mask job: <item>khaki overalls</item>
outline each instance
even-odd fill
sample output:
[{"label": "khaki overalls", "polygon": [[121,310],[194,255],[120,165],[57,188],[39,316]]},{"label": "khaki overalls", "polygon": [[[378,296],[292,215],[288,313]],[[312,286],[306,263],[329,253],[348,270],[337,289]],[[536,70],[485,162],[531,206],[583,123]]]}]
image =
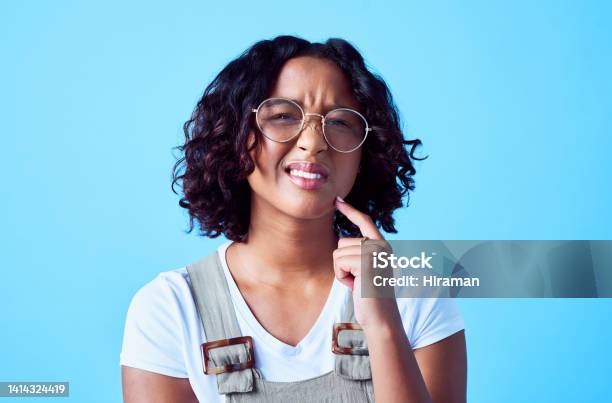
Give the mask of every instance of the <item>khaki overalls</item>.
[{"label": "khaki overalls", "polygon": [[355,320],[352,297],[348,292],[346,308],[342,316],[343,323],[334,325],[332,349],[335,354],[335,369],[317,377],[295,382],[272,382],[264,379],[254,363],[253,343],[250,336],[243,336],[238,324],[228,286],[217,252],[186,266],[191,284],[191,289],[208,342],[201,345],[204,373],[217,375],[218,393],[226,395],[226,402],[344,402],[357,403],[374,401],[370,365],[365,336]]}]

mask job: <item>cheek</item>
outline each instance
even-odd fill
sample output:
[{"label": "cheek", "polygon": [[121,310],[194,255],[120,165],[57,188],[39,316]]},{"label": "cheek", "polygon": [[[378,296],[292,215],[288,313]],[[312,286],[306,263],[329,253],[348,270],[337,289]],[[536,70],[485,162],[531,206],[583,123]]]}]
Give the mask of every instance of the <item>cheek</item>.
[{"label": "cheek", "polygon": [[335,184],[339,192],[345,195],[349,193],[356,179],[358,173],[361,154],[356,155],[344,155],[338,156],[334,162],[336,177],[336,182]]},{"label": "cheek", "polygon": [[253,189],[259,189],[272,181],[277,181],[280,161],[284,152],[281,144],[264,140],[260,140],[256,148],[250,151],[250,155],[255,165],[255,169],[249,176],[247,179]]}]

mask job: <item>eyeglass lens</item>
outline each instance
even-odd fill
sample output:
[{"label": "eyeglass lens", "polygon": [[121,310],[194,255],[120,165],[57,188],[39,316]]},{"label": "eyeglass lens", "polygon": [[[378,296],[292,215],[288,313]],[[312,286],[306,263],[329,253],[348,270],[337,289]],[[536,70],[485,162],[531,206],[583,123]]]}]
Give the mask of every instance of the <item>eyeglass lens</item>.
[{"label": "eyeglass lens", "polygon": [[[277,99],[269,99],[259,106],[256,118],[260,129],[265,136],[275,141],[287,141],[296,136],[302,127],[303,114],[301,109],[295,104],[287,100]],[[326,114],[323,129],[325,137],[330,146],[340,151],[351,151],[360,145],[366,136],[366,123],[362,117],[354,111],[343,109],[338,109]]]}]

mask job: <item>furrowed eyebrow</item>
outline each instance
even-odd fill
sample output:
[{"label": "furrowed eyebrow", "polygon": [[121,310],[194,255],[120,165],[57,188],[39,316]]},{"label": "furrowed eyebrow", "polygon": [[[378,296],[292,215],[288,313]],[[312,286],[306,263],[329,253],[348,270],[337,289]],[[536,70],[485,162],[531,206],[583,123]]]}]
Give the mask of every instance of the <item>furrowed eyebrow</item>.
[{"label": "furrowed eyebrow", "polygon": [[[325,107],[324,113],[326,113],[330,111],[335,109],[344,108],[349,109],[356,110],[356,109],[350,106],[337,104],[333,104],[326,108]],[[285,99],[289,99],[295,102],[302,107],[303,110],[304,108],[304,106],[299,100],[291,98],[287,98]]]}]

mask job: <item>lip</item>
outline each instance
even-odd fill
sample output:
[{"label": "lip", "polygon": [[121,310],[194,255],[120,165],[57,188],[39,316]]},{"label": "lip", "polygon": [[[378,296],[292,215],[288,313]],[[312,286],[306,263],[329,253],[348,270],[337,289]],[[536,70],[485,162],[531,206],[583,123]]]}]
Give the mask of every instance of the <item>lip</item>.
[{"label": "lip", "polygon": [[[301,188],[307,190],[314,190],[322,187],[326,183],[329,176],[329,170],[323,165],[316,163],[305,161],[294,161],[285,165],[284,170],[292,182]],[[306,178],[299,176],[291,175],[289,171],[294,169],[310,173],[316,173],[322,176],[319,178]]]}]

